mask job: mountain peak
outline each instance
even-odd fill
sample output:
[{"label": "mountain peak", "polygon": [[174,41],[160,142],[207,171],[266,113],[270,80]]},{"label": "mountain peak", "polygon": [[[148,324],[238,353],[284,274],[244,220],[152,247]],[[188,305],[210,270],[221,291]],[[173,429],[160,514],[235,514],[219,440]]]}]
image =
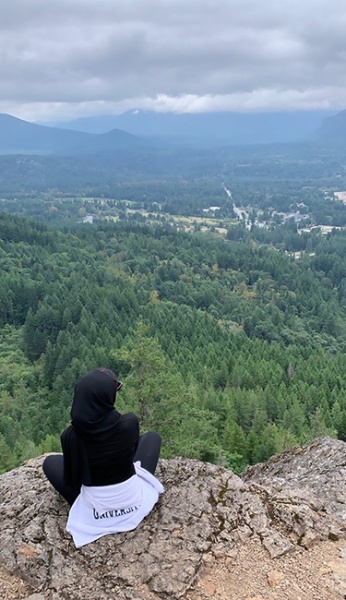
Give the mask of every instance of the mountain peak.
[{"label": "mountain peak", "polygon": [[311,136],[311,140],[321,143],[331,144],[346,145],[346,110],[343,110],[335,115],[325,118],[321,125]]},{"label": "mountain peak", "polygon": [[135,136],[119,129],[113,128],[108,135],[103,135],[83,132],[31,123],[7,114],[0,114],[0,153],[5,154],[52,154],[67,155],[90,154],[102,152],[112,152],[128,146],[135,146],[140,142]]}]

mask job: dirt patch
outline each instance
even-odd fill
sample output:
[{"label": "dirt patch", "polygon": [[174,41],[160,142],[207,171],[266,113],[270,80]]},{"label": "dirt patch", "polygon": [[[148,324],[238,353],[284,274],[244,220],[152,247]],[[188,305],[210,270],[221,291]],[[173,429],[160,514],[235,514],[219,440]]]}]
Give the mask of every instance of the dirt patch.
[{"label": "dirt patch", "polygon": [[1,600],[14,600],[27,598],[30,594],[30,591],[28,587],[20,578],[10,574],[5,570],[0,567],[0,596]]},{"label": "dirt patch", "polygon": [[309,550],[299,549],[292,553],[274,560],[270,558],[259,542],[253,539],[249,541],[240,548],[230,551],[226,557],[210,557],[210,562],[205,567],[195,587],[194,591],[186,596],[186,600],[204,600],[211,597],[216,600],[340,600],[346,598],[346,542],[323,542]]}]

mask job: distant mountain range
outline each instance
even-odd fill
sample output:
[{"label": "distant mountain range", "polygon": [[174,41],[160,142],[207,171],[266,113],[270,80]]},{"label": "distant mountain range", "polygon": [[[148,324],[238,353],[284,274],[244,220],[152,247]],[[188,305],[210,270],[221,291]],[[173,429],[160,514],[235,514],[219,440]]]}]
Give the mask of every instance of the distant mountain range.
[{"label": "distant mountain range", "polygon": [[75,155],[97,153],[136,146],[142,143],[140,139],[126,132],[115,129],[104,134],[96,134],[34,124],[6,114],[0,114],[0,154],[44,154]]},{"label": "distant mountain range", "polygon": [[56,122],[47,123],[48,125],[63,127],[73,130],[94,133],[104,133],[114,128],[118,128],[138,136],[154,137],[165,136],[180,143],[197,143],[210,145],[232,145],[298,142],[304,140],[320,127],[324,119],[336,113],[331,111],[308,111],[286,112],[256,113],[241,113],[227,112],[188,114],[162,113],[140,110],[132,110],[119,115],[107,115],[95,117],[88,117],[60,123]]},{"label": "distant mountain range", "polygon": [[317,130],[313,132],[310,138],[313,141],[328,144],[339,144],[346,145],[346,110],[341,112],[327,118],[323,121],[321,125]]},{"label": "distant mountain range", "polygon": [[85,118],[67,122],[41,124],[28,122],[6,114],[0,114],[0,154],[74,155],[108,153],[134,149],[153,147],[187,147],[196,148],[253,144],[288,143],[301,142],[337,144],[346,142],[346,111],[336,114],[324,111],[281,113],[255,113],[251,114],[231,113],[180,114],[168,113],[156,113],[149,111],[129,111],[120,115],[113,115]]}]

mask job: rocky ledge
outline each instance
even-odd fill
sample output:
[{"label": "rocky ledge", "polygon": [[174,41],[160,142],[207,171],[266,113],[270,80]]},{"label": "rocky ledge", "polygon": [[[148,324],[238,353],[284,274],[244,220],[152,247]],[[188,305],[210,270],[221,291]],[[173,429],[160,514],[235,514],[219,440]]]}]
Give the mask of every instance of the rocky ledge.
[{"label": "rocky ledge", "polygon": [[27,598],[57,600],[107,600],[111,598],[146,600],[187,598],[209,556],[229,553],[257,537],[273,560],[302,547],[308,548],[323,540],[346,539],[346,443],[322,437],[306,447],[296,447],[261,464],[249,468],[239,477],[226,468],[187,459],[160,460],[158,475],[166,489],[153,511],[135,531],[105,537],[78,550],[65,530],[68,508],[66,504],[45,480],[41,468],[43,457],[29,461],[19,468],[0,476],[0,566],[9,574],[13,574],[26,583]]}]

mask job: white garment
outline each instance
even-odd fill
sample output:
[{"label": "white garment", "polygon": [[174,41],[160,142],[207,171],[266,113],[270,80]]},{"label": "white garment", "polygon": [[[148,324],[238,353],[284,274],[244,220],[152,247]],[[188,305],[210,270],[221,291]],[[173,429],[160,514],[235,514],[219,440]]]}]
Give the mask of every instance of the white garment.
[{"label": "white garment", "polygon": [[140,466],[140,462],[135,462],[136,474],[124,482],[116,484],[103,486],[88,486],[82,485],[80,493],[70,510],[66,529],[72,536],[77,549],[105,535],[135,529],[144,517],[148,515],[157,501],[159,496],[165,489],[155,476]]}]

